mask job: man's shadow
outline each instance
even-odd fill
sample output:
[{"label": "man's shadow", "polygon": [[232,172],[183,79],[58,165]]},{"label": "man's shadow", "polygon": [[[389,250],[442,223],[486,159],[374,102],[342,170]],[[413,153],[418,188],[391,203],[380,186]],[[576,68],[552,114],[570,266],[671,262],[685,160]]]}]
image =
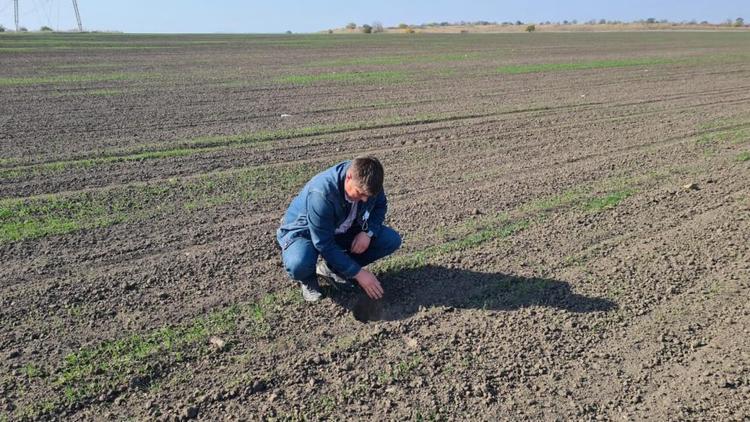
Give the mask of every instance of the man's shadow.
[{"label": "man's shadow", "polygon": [[616,303],[606,299],[582,296],[571,292],[570,285],[563,281],[539,278],[530,278],[498,273],[483,273],[431,265],[422,267],[383,274],[379,277],[386,293],[381,300],[373,301],[360,290],[346,292],[330,290],[329,295],[334,302],[351,311],[356,319],[363,322],[383,320],[387,321],[400,320],[415,314],[422,307],[428,308],[438,306],[452,308],[498,310],[510,310],[532,306],[552,307],[573,312],[606,312],[617,308]]}]

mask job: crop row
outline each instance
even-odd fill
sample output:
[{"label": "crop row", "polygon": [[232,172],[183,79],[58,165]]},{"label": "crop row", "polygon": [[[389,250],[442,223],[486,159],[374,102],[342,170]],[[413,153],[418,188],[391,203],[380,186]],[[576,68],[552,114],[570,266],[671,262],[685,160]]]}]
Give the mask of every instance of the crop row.
[{"label": "crop row", "polygon": [[[299,306],[301,301],[295,291],[287,290],[278,294],[269,294],[254,302],[233,306],[198,317],[181,325],[169,325],[141,334],[135,334],[118,339],[108,341],[67,354],[57,366],[48,368],[29,362],[25,367],[25,378],[15,379],[15,389],[19,390],[33,384],[47,393],[43,399],[27,403],[15,411],[17,419],[34,419],[54,413],[64,408],[83,406],[103,394],[111,400],[125,388],[148,388],[169,374],[171,368],[184,362],[194,361],[210,353],[225,351],[231,348],[231,343],[226,340],[241,335],[256,337],[272,335],[271,327],[274,320],[284,315],[289,306]],[[218,338],[209,347],[210,338]]]},{"label": "crop row", "polygon": [[[193,211],[223,204],[256,200],[287,193],[289,189],[297,187],[316,172],[313,164],[302,164],[264,166],[212,173],[182,180],[172,179],[155,184],[137,183],[107,189],[25,198],[7,199],[0,201],[0,243],[10,242],[72,232],[79,230],[103,227],[126,221],[136,221],[173,212],[178,203],[186,211]],[[185,149],[67,162],[42,164],[40,168],[49,169],[68,166],[88,166],[102,162],[135,160],[192,154],[194,150]],[[701,135],[695,141],[700,144],[712,144],[718,142],[744,143],[750,139],[746,127],[741,126],[728,130],[721,130]],[[543,211],[583,200],[590,193],[583,191],[570,191],[561,195],[537,201],[529,206],[536,206],[535,211]],[[629,186],[623,186],[617,190],[620,196],[610,196],[597,199],[586,206],[592,209],[605,208],[611,203],[618,202],[631,193]],[[227,138],[203,139],[201,142],[227,142]],[[281,133],[271,133],[266,139],[281,137]],[[252,138],[230,138],[235,142],[247,141]],[[340,125],[326,128],[330,130],[343,130]],[[741,154],[736,159],[744,162],[745,156]],[[8,168],[2,172],[17,171]],[[325,130],[317,126],[316,131]],[[298,131],[299,136],[307,132]],[[283,134],[289,138],[289,131]],[[435,122],[440,119],[431,117]]]},{"label": "crop row", "polygon": [[175,212],[178,207],[191,211],[233,202],[257,201],[287,192],[314,174],[314,170],[309,164],[298,164],[290,166],[261,167],[210,174],[184,180],[172,179],[155,184],[136,184],[103,190],[51,195],[19,199],[8,199],[0,201],[0,244],[10,242],[73,232],[79,230],[110,226],[117,223],[138,221]]}]

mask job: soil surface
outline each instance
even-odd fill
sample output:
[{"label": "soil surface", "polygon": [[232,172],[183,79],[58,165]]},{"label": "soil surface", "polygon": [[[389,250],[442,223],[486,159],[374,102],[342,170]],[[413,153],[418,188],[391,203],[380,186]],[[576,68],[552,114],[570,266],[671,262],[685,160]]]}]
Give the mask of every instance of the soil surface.
[{"label": "soil surface", "polygon": [[[750,410],[750,64],[748,33],[605,33],[579,34],[229,36],[139,36],[108,34],[0,36],[0,299],[0,420],[345,420],[747,420]],[[376,155],[386,167],[387,221],[405,241],[396,255],[373,266],[387,293],[380,301],[326,287],[326,299],[309,305],[283,270],[274,234],[289,200],[311,176],[333,164],[361,154]]]}]

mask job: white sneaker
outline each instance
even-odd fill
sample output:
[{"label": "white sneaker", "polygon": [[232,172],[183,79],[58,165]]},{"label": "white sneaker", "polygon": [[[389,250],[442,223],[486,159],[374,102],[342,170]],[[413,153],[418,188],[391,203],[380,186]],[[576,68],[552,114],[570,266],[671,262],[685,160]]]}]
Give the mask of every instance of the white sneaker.
[{"label": "white sneaker", "polygon": [[333,287],[346,290],[350,290],[354,288],[354,284],[350,281],[342,277],[330,269],[325,261],[322,260],[317,263],[316,268],[316,273],[321,276],[325,278],[334,282]]},{"label": "white sneaker", "polygon": [[320,291],[319,287],[314,286],[310,286],[304,283],[300,283],[302,292],[303,298],[306,302],[316,302],[320,300],[323,296],[322,292]]}]

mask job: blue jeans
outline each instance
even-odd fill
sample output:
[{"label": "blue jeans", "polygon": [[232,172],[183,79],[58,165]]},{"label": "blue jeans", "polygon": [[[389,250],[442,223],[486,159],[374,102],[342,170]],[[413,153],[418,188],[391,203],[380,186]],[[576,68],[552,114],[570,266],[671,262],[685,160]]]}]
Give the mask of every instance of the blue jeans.
[{"label": "blue jeans", "polygon": [[[284,267],[291,278],[309,285],[317,286],[316,266],[319,254],[309,238],[298,236],[283,249],[282,256]],[[336,243],[356,262],[363,267],[396,251],[401,246],[401,238],[399,233],[387,226],[383,226],[379,235],[372,238],[368,248],[363,254],[354,254],[349,251],[354,237],[362,230],[358,227],[353,227],[348,232],[335,236]]]}]

